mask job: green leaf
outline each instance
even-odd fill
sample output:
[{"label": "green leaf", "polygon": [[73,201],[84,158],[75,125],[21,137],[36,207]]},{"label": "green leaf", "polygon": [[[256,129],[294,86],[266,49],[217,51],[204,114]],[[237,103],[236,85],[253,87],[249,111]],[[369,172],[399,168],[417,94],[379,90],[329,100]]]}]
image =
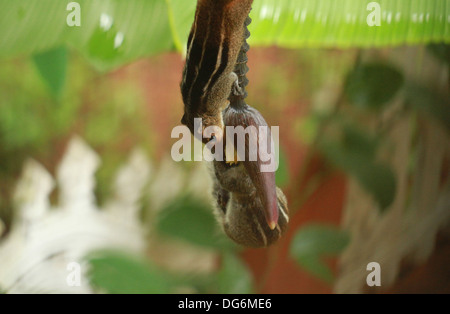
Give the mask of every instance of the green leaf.
[{"label": "green leaf", "polygon": [[239,257],[232,253],[225,253],[222,257],[222,264],[220,270],[218,274],[218,292],[221,294],[248,294],[252,293],[253,289],[253,279],[251,274],[247,266],[241,261]]},{"label": "green leaf", "polygon": [[450,41],[450,28],[446,19],[450,12],[450,7],[447,0],[380,0],[375,2],[380,3],[381,26],[370,27],[366,21],[371,12],[366,7],[372,0],[349,0],[345,1],[327,0],[299,0],[295,1],[283,0],[255,0],[251,16],[254,22],[250,26],[251,36],[250,41],[251,45],[278,45],[291,48],[308,47],[374,47],[410,44],[418,44],[428,42]]},{"label": "green leaf", "polygon": [[185,52],[188,37],[191,27],[193,23],[197,1],[181,0],[166,0],[168,4],[169,8],[169,16],[173,39],[177,50],[181,52]]},{"label": "green leaf", "polygon": [[428,46],[427,47],[430,52],[436,57],[443,62],[447,64],[450,64],[450,45],[448,44],[441,43],[439,44],[432,44]]},{"label": "green leaf", "polygon": [[43,53],[39,53],[33,56],[34,62],[39,72],[42,77],[46,82],[55,96],[59,96],[63,89],[66,79],[67,63],[68,59],[67,54],[67,49],[64,47],[60,47]]},{"label": "green leaf", "polygon": [[[196,0],[77,0],[81,8],[81,26],[69,27],[66,22],[68,15],[73,11],[67,11],[68,2],[52,0],[0,0],[0,57],[10,57],[20,55],[31,55],[67,45],[78,50],[100,70],[110,70],[137,59],[176,49],[180,51],[184,50],[195,11]],[[370,0],[348,0],[344,2],[333,0],[256,0],[253,5],[250,44],[255,47],[274,45],[291,48],[316,47],[376,47],[411,44],[424,44],[436,42],[450,43],[450,28],[446,18],[450,13],[450,7],[447,0],[377,0],[381,7],[381,26],[370,27],[367,23],[369,12],[366,7]]]},{"label": "green leaf", "polygon": [[364,162],[359,156],[356,158],[352,156],[349,160],[349,164],[353,160],[354,164],[350,166],[353,170],[350,170],[356,178],[365,189],[372,194],[372,195],[377,202],[382,211],[386,209],[391,205],[395,198],[396,192],[396,181],[395,176],[391,168],[384,164],[373,162]]},{"label": "green leaf", "polygon": [[333,279],[333,274],[329,267],[322,261],[322,257],[328,257],[335,256],[343,251],[350,241],[349,235],[333,226],[315,224],[311,224],[304,227],[297,231],[290,245],[290,255],[295,258],[299,265],[309,272],[327,282],[331,282]]},{"label": "green leaf", "polygon": [[159,233],[189,242],[193,244],[211,248],[216,248],[227,249],[235,247],[223,234],[218,228],[218,224],[212,212],[211,204],[206,204],[202,201],[188,196],[183,196],[176,199],[165,207],[160,213],[157,226]]},{"label": "green leaf", "polygon": [[357,154],[358,154],[367,159],[370,160],[374,159],[378,145],[378,140],[374,137],[360,129],[354,126],[347,123],[343,122],[342,129],[343,127],[343,144],[344,148]]},{"label": "green leaf", "polygon": [[351,103],[356,106],[362,108],[379,109],[389,102],[397,93],[403,85],[403,77],[401,73],[391,66],[382,64],[363,64],[365,65],[360,65],[350,72],[346,80],[345,87],[345,93]]},{"label": "green leaf", "polygon": [[356,179],[363,188],[374,197],[381,210],[385,209],[394,201],[396,190],[396,181],[395,176],[391,169],[386,165],[376,160],[377,151],[379,144],[379,139],[348,120],[345,116],[339,115],[328,116],[328,127],[324,136],[320,138],[317,143],[318,148],[331,163]]},{"label": "green leaf", "polygon": [[[367,23],[367,18],[371,11],[367,10],[367,5],[373,0],[348,0],[344,2],[333,0],[256,0],[253,5],[251,15],[253,21],[249,28],[251,33],[249,41],[252,47],[277,45],[288,48],[321,47],[369,47],[398,46],[406,44],[420,44],[432,42],[450,42],[450,29],[442,18],[450,14],[450,9],[445,0],[416,0],[411,4],[411,0],[383,0],[377,1],[381,8],[381,27],[370,27]],[[193,21],[195,9],[193,5],[194,0],[169,0],[172,4],[174,17],[181,16],[177,24],[178,33],[183,40],[182,47],[186,46],[187,34]]]},{"label": "green leaf", "polygon": [[338,143],[324,140],[319,143],[319,149],[323,152],[327,159],[350,175],[356,178],[363,188],[372,195],[382,211],[391,205],[396,195],[396,181],[395,176],[391,169],[386,165],[369,158],[369,155],[363,150],[359,151],[354,148],[347,148]]},{"label": "green leaf", "polygon": [[277,171],[276,172],[276,185],[280,187],[282,187],[286,185],[289,181],[289,167],[287,158],[283,150],[280,149],[279,156],[279,166]]},{"label": "green leaf", "polygon": [[81,12],[81,26],[68,26],[66,21],[68,16],[72,11],[67,11],[68,2],[51,0],[25,0],[9,1],[1,0],[0,5],[0,57],[8,57],[26,54],[34,54],[50,50],[59,46],[68,45],[79,51],[100,70],[110,70],[139,58],[171,50],[173,46],[168,14],[168,8],[165,0],[132,0],[128,1],[114,0],[100,0],[96,1],[82,0],[76,1],[80,4]]},{"label": "green leaf", "polygon": [[447,96],[442,95],[437,92],[433,91],[428,88],[414,84],[409,84],[406,89],[406,95],[405,95],[407,103],[414,108],[419,110],[433,117],[437,120],[450,132],[450,110],[448,94]]},{"label": "green leaf", "polygon": [[166,294],[171,292],[171,283],[169,277],[156,267],[136,258],[125,255],[121,253],[105,252],[93,254],[87,258],[90,268],[88,275],[91,284],[95,287],[112,294]]}]

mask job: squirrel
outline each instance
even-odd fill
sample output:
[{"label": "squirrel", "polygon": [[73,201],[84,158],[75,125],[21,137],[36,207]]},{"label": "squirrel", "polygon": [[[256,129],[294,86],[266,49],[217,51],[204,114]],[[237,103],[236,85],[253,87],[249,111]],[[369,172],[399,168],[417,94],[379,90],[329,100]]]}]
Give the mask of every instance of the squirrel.
[{"label": "squirrel", "polygon": [[[244,101],[247,96],[245,88],[248,83],[246,75],[248,71],[246,54],[249,49],[246,39],[250,36],[247,26],[252,22],[249,16],[253,0],[198,0],[194,22],[188,40],[186,61],[180,86],[185,107],[182,121],[190,130],[192,134],[206,144],[210,140],[203,137],[204,128],[217,125],[221,130],[215,134],[214,139],[223,143],[227,141],[225,126],[240,127],[246,128],[251,126],[255,129],[247,134],[247,142],[259,143],[254,148],[245,142],[245,155],[242,162],[236,160],[238,150],[234,141],[235,156],[225,156],[224,161],[213,161],[213,196],[215,200],[216,215],[226,234],[237,243],[249,247],[266,247],[276,242],[287,230],[289,219],[289,212],[285,195],[275,184],[275,172],[261,172],[261,167],[266,164],[259,156],[260,141],[266,140],[267,147],[271,147],[271,134],[266,135],[260,134],[259,127],[269,127],[260,113]],[[194,129],[194,118],[201,118],[203,129],[199,130]],[[258,156],[255,160],[246,160],[253,153]],[[271,149],[272,160],[275,152]]]}]

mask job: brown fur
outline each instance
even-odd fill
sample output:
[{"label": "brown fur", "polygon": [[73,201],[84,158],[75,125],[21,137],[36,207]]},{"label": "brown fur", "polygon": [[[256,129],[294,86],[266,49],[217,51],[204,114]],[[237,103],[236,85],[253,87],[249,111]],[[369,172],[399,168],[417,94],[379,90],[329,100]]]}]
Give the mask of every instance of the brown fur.
[{"label": "brown fur", "polygon": [[[225,232],[232,240],[241,245],[248,247],[264,247],[269,246],[276,242],[286,231],[288,226],[288,221],[283,214],[279,215],[277,227],[273,230],[270,229],[266,222],[263,203],[258,195],[250,177],[241,162],[238,166],[229,167],[225,162],[214,161],[214,181],[213,196],[216,200],[217,216]],[[286,198],[282,191],[277,187],[276,189],[278,208],[289,215]]]},{"label": "brown fur", "polygon": [[[193,122],[194,118],[203,118],[203,128],[210,126],[215,125],[223,129],[222,115],[222,111],[229,103],[228,99],[230,95],[232,84],[237,80],[237,76],[233,72],[239,52],[243,43],[244,37],[244,23],[250,11],[253,0],[198,0],[195,18],[191,31],[191,36],[194,31],[196,40],[203,42],[204,39],[209,38],[203,50],[211,52],[217,50],[221,43],[222,36],[226,37],[223,45],[228,48],[228,61],[226,67],[216,83],[207,90],[203,91],[189,90],[193,92],[201,93],[204,97],[202,103],[189,103],[190,99],[185,94],[185,113],[181,122],[188,126],[193,134],[201,138],[201,134],[197,134],[199,130],[194,130]],[[184,76],[189,75],[186,70],[187,64],[183,73]],[[221,23],[222,14],[224,18],[224,24]],[[215,36],[208,36],[208,31]],[[215,73],[208,73],[211,77]],[[183,92],[183,80],[181,87]],[[188,55],[188,59],[192,56]]]}]

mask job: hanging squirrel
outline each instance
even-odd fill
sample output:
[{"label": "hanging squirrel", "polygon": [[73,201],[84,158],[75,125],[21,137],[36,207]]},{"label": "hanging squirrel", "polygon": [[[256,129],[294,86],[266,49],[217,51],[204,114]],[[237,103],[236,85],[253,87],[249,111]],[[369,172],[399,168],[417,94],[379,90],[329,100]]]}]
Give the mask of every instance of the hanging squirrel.
[{"label": "hanging squirrel", "polygon": [[[252,161],[248,158],[252,149],[248,144],[252,139],[257,141],[262,136],[259,132],[259,126],[269,127],[260,113],[245,102],[247,95],[245,88],[248,83],[246,75],[248,71],[246,54],[249,49],[246,39],[250,36],[247,26],[252,22],[249,16],[253,0],[198,0],[194,23],[188,39],[187,54],[181,85],[181,90],[185,107],[182,123],[189,127],[194,136],[204,141],[203,130],[194,130],[194,118],[202,118],[204,128],[214,125],[219,127],[224,131],[216,134],[215,140],[226,142],[227,138],[224,126],[245,127],[254,126],[257,132],[250,132],[247,136],[243,161],[237,161],[236,156],[224,156],[225,161],[213,161],[213,196],[215,200],[216,215],[226,234],[237,243],[249,247],[266,247],[277,241],[285,232],[288,226],[289,216],[286,197],[275,184],[275,172],[262,172],[261,167],[265,164],[258,155],[257,159]],[[271,143],[270,131],[267,135],[268,147]],[[269,153],[274,157],[274,150]],[[255,147],[259,150],[259,144]]]}]

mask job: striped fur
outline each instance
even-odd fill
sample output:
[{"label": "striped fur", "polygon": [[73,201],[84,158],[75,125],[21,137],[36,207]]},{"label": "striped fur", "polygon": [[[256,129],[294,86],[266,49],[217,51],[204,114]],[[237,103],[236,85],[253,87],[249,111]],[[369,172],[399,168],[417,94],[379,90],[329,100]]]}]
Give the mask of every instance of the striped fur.
[{"label": "striped fur", "polygon": [[278,241],[287,230],[289,222],[289,210],[287,204],[287,200],[281,189],[276,187],[277,206],[280,213],[276,228],[271,230],[268,225],[264,213],[264,205],[255,188],[250,177],[245,170],[242,164],[235,166],[229,166],[223,162],[213,161],[213,176],[214,184],[212,194],[215,201],[216,209],[215,214],[224,231],[232,240],[241,245],[254,248],[270,246]]},{"label": "striped fur", "polygon": [[221,112],[227,105],[232,85],[237,79],[237,75],[233,73],[237,58],[244,40],[244,23],[250,11],[253,0],[198,0],[194,22],[188,40],[186,61],[180,86],[185,108],[182,123],[188,126],[194,135],[200,130],[194,130],[194,118],[202,118],[203,127],[215,125],[223,128]]}]

